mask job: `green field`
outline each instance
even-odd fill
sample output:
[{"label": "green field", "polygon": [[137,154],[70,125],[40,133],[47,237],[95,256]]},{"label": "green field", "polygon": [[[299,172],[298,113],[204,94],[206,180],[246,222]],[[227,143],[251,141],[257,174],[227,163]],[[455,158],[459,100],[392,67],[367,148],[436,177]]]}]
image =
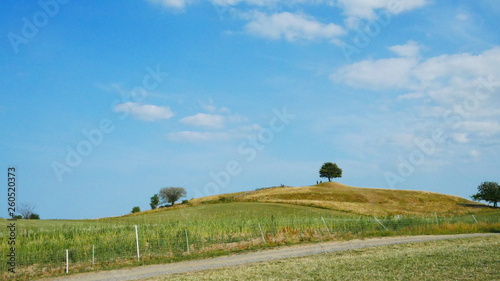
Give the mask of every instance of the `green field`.
[{"label": "green field", "polygon": [[[499,231],[500,223],[498,212],[484,212],[476,214],[475,218],[470,215],[451,217],[381,217],[376,220],[372,217],[326,209],[288,204],[249,202],[232,202],[234,203],[204,204],[196,206],[168,209],[128,216],[95,220],[64,221],[54,220],[21,220],[17,222],[17,251],[18,275],[6,275],[6,265],[2,264],[3,279],[14,279],[19,280],[64,274],[65,266],[65,250],[69,249],[70,273],[155,263],[161,263],[219,255],[237,251],[249,250],[280,245],[332,240],[343,240],[362,237],[401,235],[465,233]],[[135,232],[135,225],[138,226],[141,259],[137,262]],[[3,253],[7,252],[7,237],[3,234],[0,246]]]},{"label": "green field", "polygon": [[182,280],[333,280],[343,281],[348,280],[434,280],[438,281],[445,280],[500,280],[500,250],[500,236],[484,237],[447,240],[352,250],[348,251],[275,261],[243,266],[185,274],[172,275],[147,279],[147,281]]}]

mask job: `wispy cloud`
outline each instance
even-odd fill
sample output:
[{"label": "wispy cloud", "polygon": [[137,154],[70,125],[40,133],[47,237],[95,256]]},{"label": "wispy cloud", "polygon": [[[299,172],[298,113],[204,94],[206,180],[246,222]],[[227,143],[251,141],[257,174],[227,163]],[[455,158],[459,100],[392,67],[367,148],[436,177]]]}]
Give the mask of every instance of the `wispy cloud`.
[{"label": "wispy cloud", "polygon": [[331,23],[327,24],[322,23],[309,16],[300,14],[296,14],[285,12],[269,15],[258,12],[254,14],[254,15],[252,20],[245,26],[245,30],[249,33],[257,36],[273,40],[284,39],[288,41],[328,39],[333,39],[345,33],[343,28],[337,25]]},{"label": "wispy cloud", "polygon": [[209,99],[208,102],[201,101],[199,102],[202,108],[206,111],[210,113],[220,112],[221,113],[225,113],[231,111],[227,108],[225,107],[223,107],[218,108],[212,99]]},{"label": "wispy cloud", "polygon": [[185,8],[185,7],[193,1],[190,0],[146,0],[151,3],[160,5],[164,7],[169,8],[181,10]]},{"label": "wispy cloud", "polygon": [[255,134],[261,127],[255,124],[250,124],[248,118],[232,113],[228,108],[222,107],[220,108],[216,106],[212,99],[208,101],[210,102],[206,103],[200,102],[201,107],[210,113],[199,113],[185,117],[179,120],[179,123],[186,126],[191,126],[198,127],[197,131],[189,129],[181,131],[167,134],[167,139],[171,141],[180,142],[213,142],[226,141],[238,139],[247,138]]},{"label": "wispy cloud", "polygon": [[338,0],[337,3],[342,9],[344,14],[347,17],[346,22],[352,22],[356,19],[360,19],[373,20],[377,17],[375,12],[378,10],[386,10],[392,14],[397,14],[408,11],[416,9],[426,5],[430,2],[426,0],[406,0],[402,1],[386,0]]},{"label": "wispy cloud", "polygon": [[419,62],[417,59],[405,57],[401,58],[391,58],[375,60],[366,60],[342,67],[331,76],[332,80],[338,83],[346,84],[353,87],[360,88],[366,88],[374,90],[393,88],[405,88],[409,86],[411,78],[413,77],[412,72]]},{"label": "wispy cloud", "polygon": [[259,125],[253,124],[241,124],[232,128],[224,130],[212,131],[187,131],[174,132],[167,134],[167,139],[171,141],[180,142],[221,142],[233,140],[243,139],[253,137],[262,129]]},{"label": "wispy cloud", "polygon": [[[444,130],[450,142],[458,144],[473,144],[477,145],[494,143],[500,134],[500,113],[497,109],[500,105],[500,100],[498,95],[500,87],[500,48],[496,47],[478,54],[462,53],[438,56],[425,59],[415,57],[418,53],[417,43],[406,44],[389,48],[402,57],[388,58],[361,61],[341,68],[331,76],[332,80],[338,83],[374,91],[389,91],[397,95],[396,101],[403,103],[415,103],[408,115],[417,116],[418,120],[408,121],[407,128],[414,137],[422,132],[417,129],[422,123],[429,122],[429,126]],[[425,135],[432,135],[429,131]]]},{"label": "wispy cloud", "polygon": [[166,138],[171,141],[180,142],[205,142],[224,141],[229,140],[231,137],[229,133],[221,132],[210,132],[188,131],[180,131],[182,132],[169,133]]},{"label": "wispy cloud", "polygon": [[231,6],[236,5],[241,3],[245,3],[247,4],[260,6],[273,5],[280,1],[281,0],[212,0],[211,2],[216,5],[223,6]]},{"label": "wispy cloud", "polygon": [[198,113],[198,114],[186,117],[181,119],[180,123],[187,125],[202,127],[209,128],[215,128],[215,129],[224,127],[226,117],[221,115],[212,114]]},{"label": "wispy cloud", "polygon": [[[399,88],[421,92],[425,89],[428,94],[436,98],[444,98],[448,95],[456,95],[463,92],[461,83],[472,83],[476,86],[478,77],[495,76],[499,79],[500,48],[496,47],[476,55],[465,53],[438,56],[426,59],[419,59],[411,56],[370,60],[365,60],[342,67],[330,76],[334,81],[356,87],[372,89],[390,89]],[[417,50],[413,50],[407,45],[389,47],[398,54],[416,54]],[[451,87],[457,91],[443,92]],[[449,83],[438,83],[445,81]]]},{"label": "wispy cloud", "polygon": [[[339,43],[338,37],[348,33],[340,24],[330,23],[323,23],[304,13],[291,12],[291,8],[296,11],[305,5],[323,6],[327,8],[340,9],[343,15],[346,28],[351,29],[357,28],[361,20],[376,20],[378,10],[385,10],[394,15],[420,8],[428,4],[429,0],[407,0],[403,1],[383,0],[287,0],[210,0],[214,7],[224,13],[230,11],[248,23],[243,28],[249,34],[273,40],[283,39],[292,42],[303,40],[308,41],[322,39],[330,40],[334,43]],[[188,6],[197,2],[193,0],[146,0],[150,2],[168,8],[176,10],[183,10]],[[275,12],[270,14],[270,9]]]},{"label": "wispy cloud", "polygon": [[388,48],[392,51],[396,54],[403,57],[418,57],[420,54],[422,47],[417,42],[413,41],[409,41],[405,44],[401,45],[396,45]]},{"label": "wispy cloud", "polygon": [[154,121],[162,119],[168,119],[174,116],[174,114],[169,107],[144,104],[137,103],[133,102],[127,102],[125,103],[119,104],[114,107],[114,112],[122,112],[131,114],[134,118],[145,121]]}]

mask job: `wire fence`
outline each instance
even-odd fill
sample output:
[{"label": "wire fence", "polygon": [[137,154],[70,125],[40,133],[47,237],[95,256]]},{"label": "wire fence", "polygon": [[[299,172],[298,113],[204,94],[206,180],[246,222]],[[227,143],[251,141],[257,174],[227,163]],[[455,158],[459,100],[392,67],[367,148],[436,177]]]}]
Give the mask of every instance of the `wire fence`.
[{"label": "wire fence", "polygon": [[[304,241],[320,241],[345,238],[387,235],[410,235],[448,233],[445,231],[467,232],[484,231],[481,227],[499,226],[500,218],[484,218],[480,220],[473,216],[459,217],[446,217],[410,218],[401,217],[381,218],[343,218],[324,216],[306,218],[302,217],[280,217],[271,215],[267,218],[243,220],[237,218],[218,221],[211,220],[191,222],[187,221],[127,222],[121,223],[93,222],[73,224],[65,223],[48,227],[23,227],[21,220],[16,239],[16,274],[8,273],[9,263],[1,262],[2,279],[22,280],[23,276],[38,276],[96,270],[124,265],[134,265],[148,263],[173,261],[207,255],[216,251],[225,251],[240,250],[268,245],[292,244]],[[2,256],[7,257],[9,250],[8,237],[2,233],[1,240]]]}]

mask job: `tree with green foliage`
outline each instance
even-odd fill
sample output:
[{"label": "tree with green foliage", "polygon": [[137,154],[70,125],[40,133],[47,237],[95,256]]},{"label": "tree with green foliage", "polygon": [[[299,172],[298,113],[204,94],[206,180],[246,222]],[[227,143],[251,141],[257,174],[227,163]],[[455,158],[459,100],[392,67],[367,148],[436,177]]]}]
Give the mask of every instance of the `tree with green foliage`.
[{"label": "tree with green foliage", "polygon": [[154,194],[150,199],[151,199],[150,204],[150,205],[152,209],[156,209],[160,203],[160,199],[158,194]]},{"label": "tree with green foliage", "polygon": [[172,207],[176,201],[181,197],[185,197],[187,193],[186,192],[184,188],[180,187],[167,187],[161,189],[159,195],[162,201],[162,203],[170,203]]},{"label": "tree with green foliage", "polygon": [[478,192],[470,197],[474,200],[477,201],[483,200],[490,203],[493,203],[494,207],[497,207],[497,203],[500,202],[500,185],[496,182],[483,182],[477,187],[478,191]]},{"label": "tree with green foliage", "polygon": [[34,219],[34,220],[38,219],[39,221],[40,217],[38,214],[34,213],[32,213],[29,217],[29,219]]},{"label": "tree with green foliage", "polygon": [[328,178],[329,183],[330,182],[332,178],[340,178],[342,175],[342,169],[340,169],[337,165],[337,164],[329,162],[327,162],[323,164],[319,172],[320,177],[324,178]]},{"label": "tree with green foliage", "polygon": [[134,208],[133,206],[131,213],[134,214],[132,213],[137,213],[141,211],[139,206],[135,206]]}]

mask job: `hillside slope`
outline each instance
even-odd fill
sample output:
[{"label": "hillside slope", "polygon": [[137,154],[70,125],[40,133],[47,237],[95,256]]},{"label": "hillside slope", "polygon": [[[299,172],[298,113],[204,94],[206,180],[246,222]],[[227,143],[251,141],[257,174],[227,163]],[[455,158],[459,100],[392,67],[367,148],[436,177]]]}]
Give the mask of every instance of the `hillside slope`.
[{"label": "hillside slope", "polygon": [[283,203],[318,207],[370,216],[403,215],[449,215],[457,215],[489,210],[485,208],[478,208],[466,207],[458,204],[478,204],[460,197],[424,191],[398,190],[350,187],[339,183],[331,182],[313,186],[295,187],[279,187],[263,189],[253,191],[211,196],[193,199],[189,202],[193,204],[228,202],[246,202],[244,201]]}]

